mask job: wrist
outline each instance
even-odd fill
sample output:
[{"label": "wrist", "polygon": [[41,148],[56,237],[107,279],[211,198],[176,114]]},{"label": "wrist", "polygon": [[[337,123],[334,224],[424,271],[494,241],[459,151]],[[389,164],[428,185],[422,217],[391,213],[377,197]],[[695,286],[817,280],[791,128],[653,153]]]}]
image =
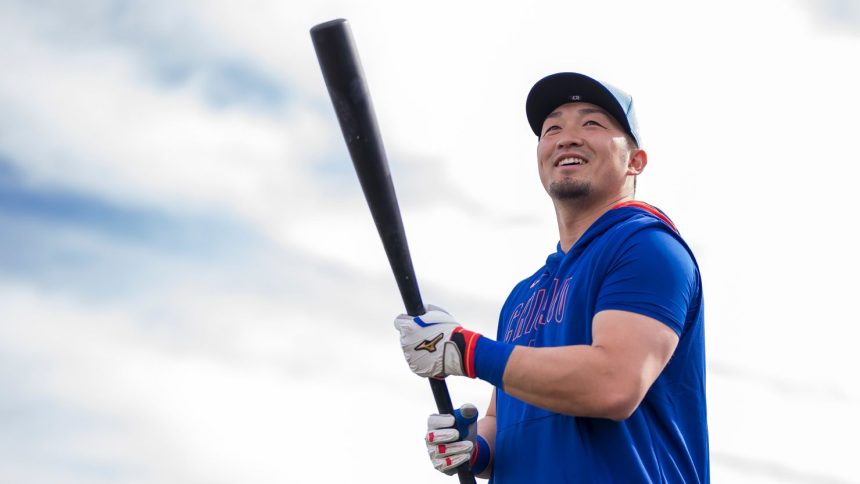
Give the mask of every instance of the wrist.
[{"label": "wrist", "polygon": [[477,435],[470,461],[471,470],[474,475],[478,475],[485,471],[490,460],[491,451],[487,442],[482,436]]},{"label": "wrist", "polygon": [[490,383],[497,388],[503,389],[503,378],[507,363],[515,346],[514,344],[503,343],[481,336],[476,343],[474,353],[474,365],[477,378],[481,379]]},{"label": "wrist", "polygon": [[451,340],[457,345],[462,361],[462,366],[463,374],[470,378],[476,378],[474,359],[476,346],[478,341],[482,336],[478,333],[467,330],[461,327],[457,327],[452,331]]},{"label": "wrist", "polygon": [[485,337],[477,333],[459,327],[454,330],[451,339],[457,345],[463,360],[463,368],[465,376],[472,378],[478,378],[488,382],[501,389],[503,382],[503,377],[506,366],[514,345],[505,343],[501,343]]}]

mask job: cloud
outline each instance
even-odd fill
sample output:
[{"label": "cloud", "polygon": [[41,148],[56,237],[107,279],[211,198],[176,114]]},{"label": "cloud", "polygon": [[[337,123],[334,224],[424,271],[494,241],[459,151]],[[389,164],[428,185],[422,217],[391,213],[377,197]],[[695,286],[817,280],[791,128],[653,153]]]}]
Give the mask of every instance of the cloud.
[{"label": "cloud", "polygon": [[[284,193],[312,196],[312,179],[299,161],[315,162],[328,151],[319,147],[319,114],[287,93],[288,80],[266,74],[264,67],[217,48],[206,36],[177,20],[183,10],[169,9],[166,20],[142,5],[96,2],[86,8],[58,7],[57,11],[27,6],[14,10],[17,22],[4,22],[4,37],[17,47],[4,51],[3,63],[17,66],[0,81],[0,96],[8,106],[0,120],[3,134],[0,144],[6,156],[27,168],[26,176],[41,182],[99,194],[104,198],[127,199],[169,207],[178,203],[216,206],[250,217],[270,218],[273,211],[291,210]],[[157,80],[173,70],[186,72],[166,84]],[[133,9],[116,14],[113,10],[120,5]],[[117,21],[122,27],[105,27]],[[23,93],[17,86],[29,86]]]},{"label": "cloud", "polygon": [[831,32],[840,31],[855,35],[860,33],[860,4],[853,0],[807,0],[803,3],[813,14],[818,20],[823,29]]},{"label": "cloud", "polygon": [[14,165],[0,161],[0,216],[4,229],[0,234],[0,279],[26,281],[45,290],[71,292],[80,297],[101,299],[127,296],[161,283],[167,274],[191,270],[204,271],[209,261],[218,260],[221,267],[236,266],[246,261],[252,249],[266,247],[265,242],[256,235],[253,228],[228,217],[202,212],[167,212],[154,208],[119,203],[90,194],[43,186],[32,186],[26,183]]},{"label": "cloud", "polygon": [[[635,93],[652,160],[639,188],[643,197],[667,210],[697,250],[707,286],[714,475],[748,480],[848,479],[849,444],[818,448],[860,427],[852,411],[859,396],[849,369],[857,367],[850,324],[856,237],[849,231],[852,158],[846,154],[856,74],[845,67],[857,49],[851,38],[816,29],[804,11],[782,2],[711,4],[692,8],[680,2],[513,5],[443,3],[418,8],[397,2],[291,4],[286,3],[93,1],[0,2],[0,63],[7,67],[0,78],[0,383],[5,390],[0,398],[0,480],[15,482],[274,482],[317,479],[310,472],[330,468],[332,453],[354,482],[376,482],[381,475],[438,481],[422,452],[422,417],[433,409],[425,383],[406,372],[389,323],[400,302],[322,83],[307,31],[314,23],[337,17],[350,18],[371,87],[423,295],[486,334],[493,334],[499,302],[518,278],[537,269],[558,238],[551,207],[535,177],[533,138],[523,119],[523,96],[537,76],[560,69],[590,71]],[[486,405],[488,389],[475,381],[450,381],[455,398]],[[395,442],[389,467],[368,466],[367,441]],[[800,439],[784,439],[786,421]]]},{"label": "cloud", "polygon": [[[0,357],[15,372],[3,372],[4,393],[0,426],[28,433],[4,432],[0,446],[11,450],[4,454],[3,478],[18,477],[18,482],[80,482],[158,482],[171,481],[239,482],[251,478],[262,483],[311,478],[307,470],[326,465],[328,454],[313,451],[322,447],[344,454],[341,462],[359,469],[364,458],[355,441],[332,442],[329,432],[312,432],[307,419],[318,420],[354,436],[367,431],[364,415],[374,415],[384,406],[393,422],[431,401],[425,384],[408,373],[395,343],[391,310],[400,306],[392,280],[366,277],[299,253],[265,252],[253,246],[254,257],[245,254],[243,267],[231,267],[220,258],[215,266],[193,258],[177,269],[169,252],[158,252],[142,263],[153,266],[155,277],[138,283],[129,294],[110,290],[101,298],[81,297],[74,281],[46,289],[22,276],[0,281],[0,297],[4,309],[0,333]],[[105,257],[123,270],[138,274],[139,267],[131,260],[118,260],[100,250],[86,256],[87,264],[72,271],[86,287]],[[381,440],[420,443],[420,421],[412,425],[387,427],[373,433]],[[484,312],[480,301],[467,300],[429,286],[429,293],[440,293],[453,309],[471,307],[464,315]],[[459,390],[459,396],[485,405],[489,395],[482,385],[479,392]],[[413,464],[408,456],[394,465],[404,473]],[[356,482],[369,482],[374,473],[355,472]],[[300,469],[288,464],[298,459],[307,464]],[[343,412],[344,399],[349,399],[349,412]],[[411,458],[421,457],[419,444]]]},{"label": "cloud", "polygon": [[67,2],[44,2],[37,5],[26,2],[10,2],[8,6],[19,20],[25,19],[32,33],[53,49],[74,55],[84,51],[113,51],[114,55],[125,57],[137,65],[141,80],[157,83],[166,88],[198,83],[201,87],[200,93],[215,107],[227,107],[238,104],[268,112],[276,113],[283,108],[288,95],[284,83],[289,81],[266,71],[263,65],[243,59],[243,54],[199,26],[195,12],[184,5],[174,5],[168,9],[164,3],[134,1],[94,0],[71,4]]},{"label": "cloud", "polygon": [[833,476],[825,472],[810,472],[800,471],[780,462],[768,462],[757,459],[751,459],[741,454],[717,452],[711,457],[714,464],[727,467],[731,470],[725,477],[732,477],[732,482],[751,481],[762,483],[809,483],[832,484],[849,484],[854,481]]}]

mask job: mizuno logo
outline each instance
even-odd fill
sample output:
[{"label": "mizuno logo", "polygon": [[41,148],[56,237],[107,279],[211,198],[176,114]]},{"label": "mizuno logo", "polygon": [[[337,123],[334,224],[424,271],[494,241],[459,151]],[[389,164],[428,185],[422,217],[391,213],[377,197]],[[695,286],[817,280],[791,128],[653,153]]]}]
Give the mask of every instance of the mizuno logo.
[{"label": "mizuno logo", "polygon": [[436,351],[437,344],[441,341],[444,336],[444,333],[441,333],[436,336],[430,340],[424,340],[414,348],[415,351],[424,350],[432,353]]}]

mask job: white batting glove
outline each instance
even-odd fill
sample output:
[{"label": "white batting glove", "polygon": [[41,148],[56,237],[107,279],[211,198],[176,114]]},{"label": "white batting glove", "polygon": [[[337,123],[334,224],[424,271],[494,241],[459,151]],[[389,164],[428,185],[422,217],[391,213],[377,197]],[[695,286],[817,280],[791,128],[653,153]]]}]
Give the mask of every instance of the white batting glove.
[{"label": "white batting glove", "polygon": [[428,433],[424,436],[430,458],[434,468],[448,475],[452,475],[457,472],[457,467],[471,460],[477,433],[477,426],[478,410],[473,404],[465,404],[452,415],[448,414],[431,414],[428,419]]},{"label": "white batting glove", "polygon": [[[428,311],[420,316],[413,316],[402,314],[395,319],[394,325],[400,333],[400,343],[407,362],[412,371],[422,377],[433,377],[442,378],[449,375],[465,375],[463,355],[457,343],[451,340],[452,336],[459,332],[464,332],[459,323],[455,322],[451,315],[439,307],[428,305]],[[465,332],[470,335],[475,333]]]}]

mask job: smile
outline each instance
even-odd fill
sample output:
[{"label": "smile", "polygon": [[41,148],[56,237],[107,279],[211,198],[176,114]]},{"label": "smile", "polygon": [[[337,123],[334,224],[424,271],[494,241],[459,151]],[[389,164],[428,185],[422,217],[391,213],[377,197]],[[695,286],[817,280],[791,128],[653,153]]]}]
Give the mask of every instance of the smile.
[{"label": "smile", "polygon": [[569,158],[564,158],[557,163],[557,166],[583,165],[587,163],[587,161],[581,158],[577,157],[567,157]]}]

